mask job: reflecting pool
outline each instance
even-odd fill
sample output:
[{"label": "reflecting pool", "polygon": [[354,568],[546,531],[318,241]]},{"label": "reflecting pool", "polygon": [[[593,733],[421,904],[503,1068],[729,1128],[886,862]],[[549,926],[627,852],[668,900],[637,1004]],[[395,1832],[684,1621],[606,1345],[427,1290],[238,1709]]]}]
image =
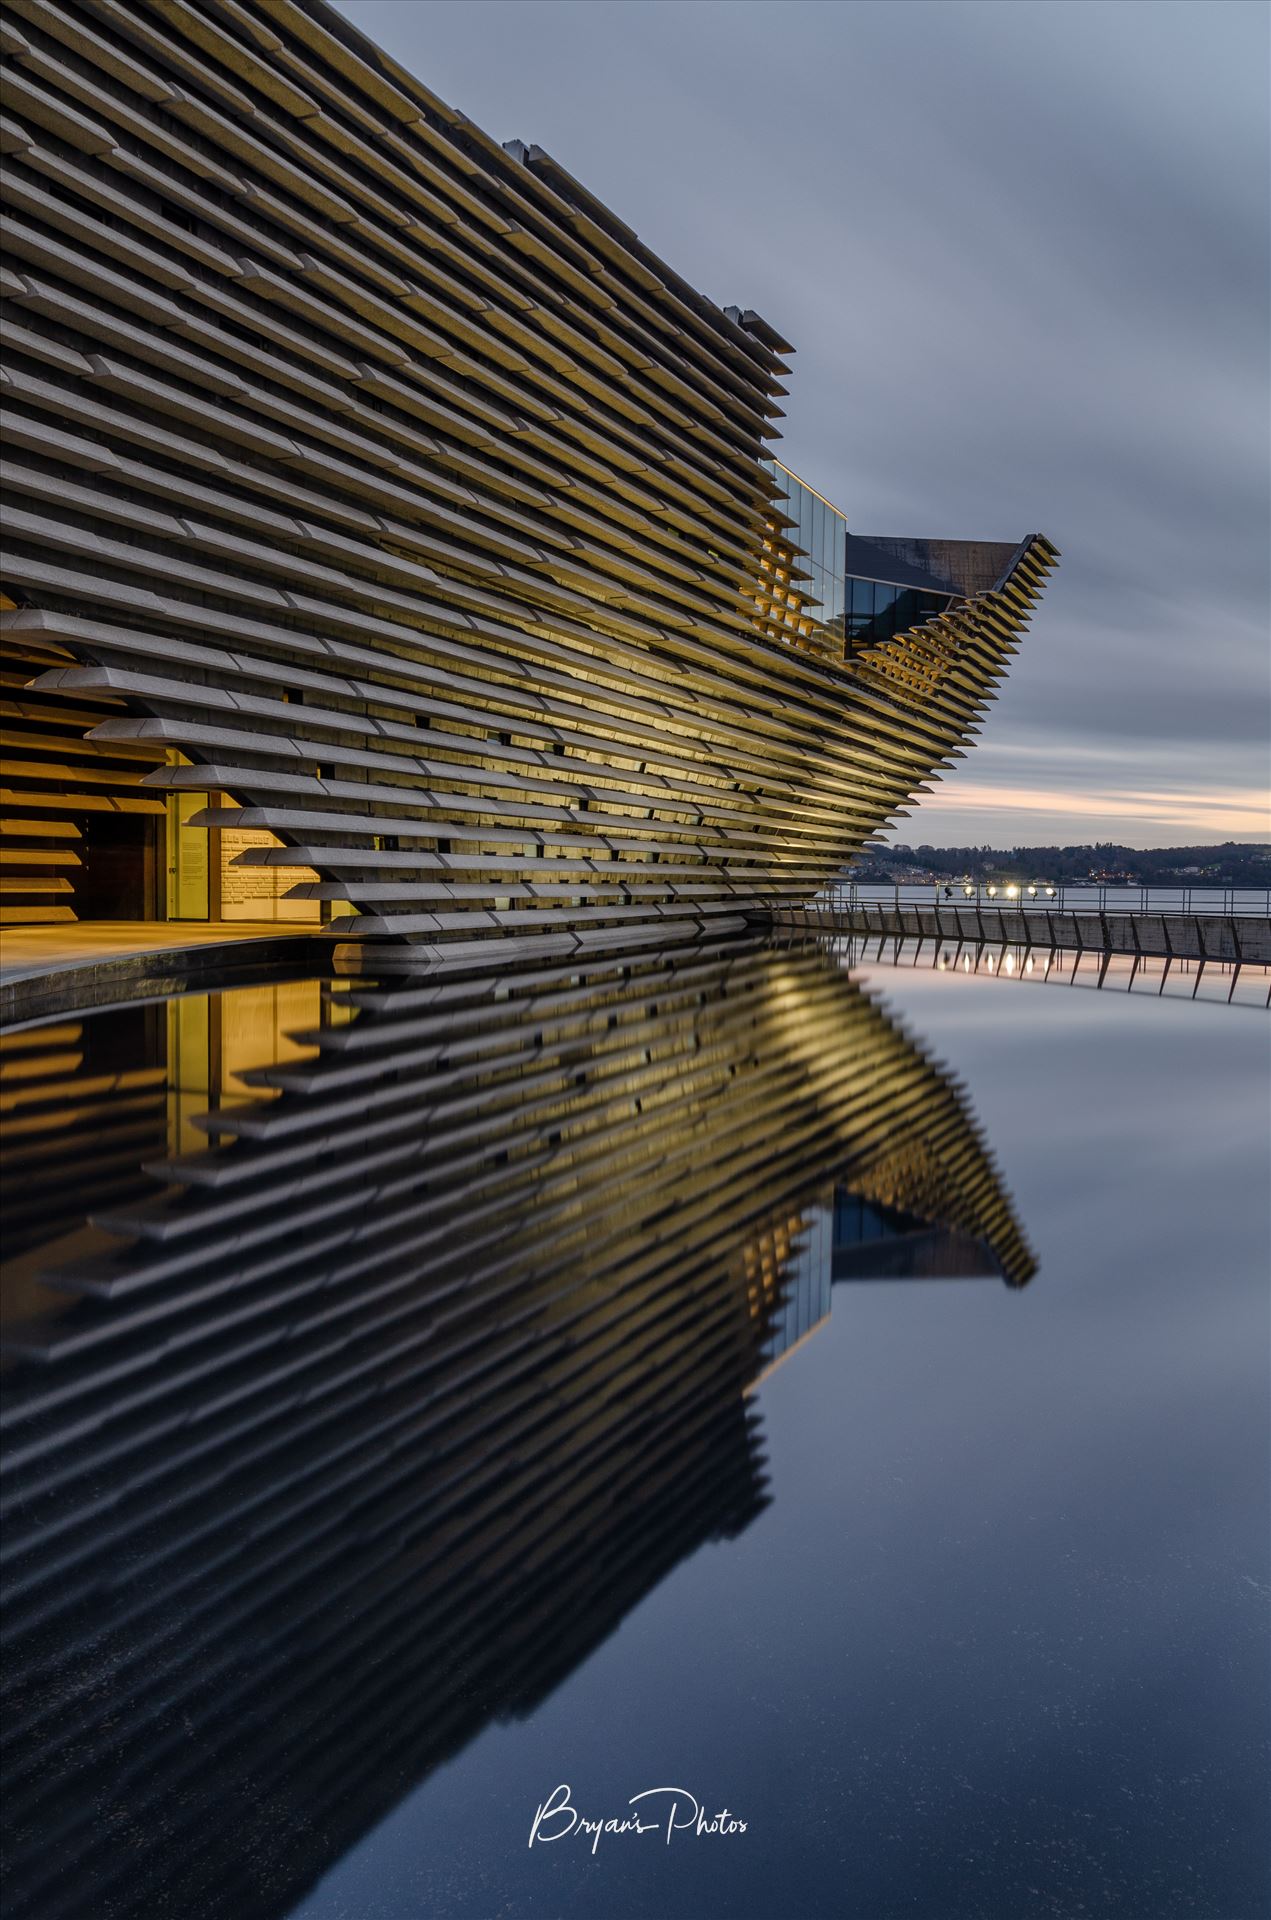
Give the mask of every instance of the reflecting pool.
[{"label": "reflecting pool", "polygon": [[504,1915],[1008,1920],[1101,1913],[1123,1920],[1256,1920],[1267,1911],[1268,1122],[1266,1017],[1248,1007],[1056,988],[740,943],[522,973],[293,982],[138,1006],[5,1036],[0,1056],[6,1123],[5,1470],[7,1915],[335,1920]]}]

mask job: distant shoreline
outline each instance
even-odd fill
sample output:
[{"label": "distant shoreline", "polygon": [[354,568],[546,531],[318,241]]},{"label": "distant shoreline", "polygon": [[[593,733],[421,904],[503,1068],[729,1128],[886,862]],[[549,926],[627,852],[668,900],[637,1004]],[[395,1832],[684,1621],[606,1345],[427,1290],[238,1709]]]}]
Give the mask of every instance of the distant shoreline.
[{"label": "distant shoreline", "polygon": [[867,884],[902,884],[950,879],[1114,885],[1208,887],[1271,887],[1271,840],[1143,849],[1112,843],[997,848],[985,846],[940,847],[902,844],[872,850],[854,862],[846,877]]}]

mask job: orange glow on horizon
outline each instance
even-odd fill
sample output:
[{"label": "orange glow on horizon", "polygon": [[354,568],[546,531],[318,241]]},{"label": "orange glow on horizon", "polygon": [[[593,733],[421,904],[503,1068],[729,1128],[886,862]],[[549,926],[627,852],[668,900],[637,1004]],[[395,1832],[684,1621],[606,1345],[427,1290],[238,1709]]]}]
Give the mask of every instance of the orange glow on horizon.
[{"label": "orange glow on horizon", "polygon": [[[953,782],[934,789],[914,812],[919,816],[939,811],[1005,815],[1014,812],[1092,819],[1106,823],[1098,837],[1112,837],[1112,824],[1121,821],[1247,840],[1271,837],[1271,807],[1266,794],[1253,789],[1164,791],[1138,788],[1071,791],[1019,786]],[[912,838],[916,818],[907,825],[906,838]]]}]

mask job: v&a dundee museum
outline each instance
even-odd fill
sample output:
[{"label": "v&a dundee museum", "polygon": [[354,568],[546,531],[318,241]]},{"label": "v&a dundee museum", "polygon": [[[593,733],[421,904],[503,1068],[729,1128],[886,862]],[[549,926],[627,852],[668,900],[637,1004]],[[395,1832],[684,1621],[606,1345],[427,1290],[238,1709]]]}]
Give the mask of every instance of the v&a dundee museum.
[{"label": "v&a dundee museum", "polygon": [[[1265,1263],[1247,1009],[1083,990],[1076,969],[1011,953],[874,959],[825,901],[852,858],[970,746],[1058,556],[1021,527],[878,533],[868,497],[832,505],[780,440],[791,316],[713,304],[540,147],[490,138],[320,0],[9,0],[4,12],[4,761],[0,789],[0,1100],[5,1138],[0,1317],[0,1782],[5,1920],[967,1920],[1254,1918],[1265,1642],[1254,1643],[1254,1418],[1265,1420]],[[659,1791],[700,1811],[643,1840],[611,1830]],[[605,1836],[550,1844],[538,1816],[564,1794]]]},{"label": "v&a dundee museum", "polygon": [[316,0],[135,4],[133,0],[10,0],[4,25],[6,522],[3,579],[6,727],[1,910],[10,928],[99,922],[288,923],[413,944],[417,965],[479,935],[502,935],[501,957],[725,934],[814,892],[960,752],[1007,664],[1056,554],[1040,534],[1005,542],[867,536],[772,456],[792,345],[764,317],[708,301],[538,146],[493,140]]}]

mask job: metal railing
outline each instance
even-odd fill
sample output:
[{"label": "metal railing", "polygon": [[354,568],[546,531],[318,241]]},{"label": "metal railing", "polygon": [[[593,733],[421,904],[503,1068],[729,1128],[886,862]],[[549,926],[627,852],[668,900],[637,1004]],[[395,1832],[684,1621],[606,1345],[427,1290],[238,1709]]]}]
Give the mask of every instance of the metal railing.
[{"label": "metal railing", "polygon": [[1032,949],[1020,943],[902,937],[851,933],[838,936],[832,945],[845,967],[925,968],[953,978],[977,977],[1123,990],[1166,997],[1263,1007],[1271,1005],[1271,969],[1264,965],[1171,955],[1147,955],[1096,949]]},{"label": "metal railing", "polygon": [[1038,881],[1001,884],[958,880],[918,883],[867,883],[845,880],[833,883],[817,895],[813,905],[843,910],[869,906],[989,906],[1012,910],[1049,910],[1069,913],[1114,914],[1163,913],[1224,916],[1271,916],[1271,888],[1121,885],[1112,883]]}]

